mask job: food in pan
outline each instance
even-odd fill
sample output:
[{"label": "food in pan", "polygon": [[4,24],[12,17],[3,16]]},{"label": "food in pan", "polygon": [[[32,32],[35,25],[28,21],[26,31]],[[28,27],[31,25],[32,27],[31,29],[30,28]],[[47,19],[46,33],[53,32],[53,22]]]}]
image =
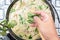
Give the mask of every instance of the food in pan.
[{"label": "food in pan", "polygon": [[35,16],[42,17],[39,15],[33,13],[36,11],[42,11],[46,13],[46,14],[50,13],[51,15],[51,12],[49,6],[43,1],[45,0],[20,0],[16,2],[11,9],[9,15],[9,22],[13,23],[12,22],[14,21],[16,23],[14,27],[11,28],[14,33],[19,37],[26,40],[35,40],[40,38],[39,32],[38,31],[36,27],[31,27],[30,24],[34,23],[34,21],[33,17]]}]

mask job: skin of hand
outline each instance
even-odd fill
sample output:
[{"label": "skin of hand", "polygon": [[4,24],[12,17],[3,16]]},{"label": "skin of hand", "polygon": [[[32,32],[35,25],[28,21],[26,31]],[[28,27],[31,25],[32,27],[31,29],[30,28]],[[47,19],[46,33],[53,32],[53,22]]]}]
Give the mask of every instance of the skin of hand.
[{"label": "skin of hand", "polygon": [[34,18],[35,25],[36,25],[39,32],[41,33],[45,40],[59,40],[59,38],[57,34],[54,22],[51,14],[45,14],[47,13],[40,11],[42,12],[39,11],[37,11],[33,13],[41,15],[41,18],[36,16]]}]

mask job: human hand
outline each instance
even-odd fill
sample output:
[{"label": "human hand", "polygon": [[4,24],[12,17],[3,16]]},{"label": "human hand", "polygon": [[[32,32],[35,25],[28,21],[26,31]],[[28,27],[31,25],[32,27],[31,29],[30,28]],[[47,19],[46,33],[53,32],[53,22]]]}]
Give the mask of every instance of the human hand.
[{"label": "human hand", "polygon": [[37,11],[37,12],[34,13],[36,14],[40,14],[41,16],[41,18],[40,18],[36,16],[34,17],[35,25],[36,25],[38,30],[42,35],[45,39],[46,40],[59,40],[56,30],[54,22],[51,14],[47,14],[44,12]]}]

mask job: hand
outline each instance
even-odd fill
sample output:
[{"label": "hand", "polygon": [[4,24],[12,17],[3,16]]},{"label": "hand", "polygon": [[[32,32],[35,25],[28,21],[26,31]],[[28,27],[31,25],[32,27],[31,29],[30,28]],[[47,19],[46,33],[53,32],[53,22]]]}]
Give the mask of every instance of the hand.
[{"label": "hand", "polygon": [[40,14],[41,16],[41,18],[40,18],[36,16],[34,18],[35,23],[39,31],[45,39],[46,40],[59,40],[56,30],[54,22],[51,14],[47,14],[44,12],[37,11],[37,12],[34,13],[36,14]]}]

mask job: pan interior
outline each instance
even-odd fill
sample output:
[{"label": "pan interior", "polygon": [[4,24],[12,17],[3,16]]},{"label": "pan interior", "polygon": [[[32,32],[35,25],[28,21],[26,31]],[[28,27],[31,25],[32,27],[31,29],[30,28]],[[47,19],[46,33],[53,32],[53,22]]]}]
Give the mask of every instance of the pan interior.
[{"label": "pan interior", "polygon": [[[35,40],[40,38],[40,34],[39,34],[39,31],[37,30],[36,26],[31,27],[30,25],[31,25],[32,23],[34,23],[34,20],[33,19],[34,16],[42,17],[39,15],[34,14],[35,11],[42,11],[45,12],[46,14],[51,14],[50,7],[43,0],[18,0],[13,6],[11,9],[9,14],[9,23],[11,23],[12,26],[14,26],[14,27],[11,28],[13,32],[19,37],[26,40]],[[13,25],[12,24],[13,24]],[[15,26],[14,26],[15,25]]]}]

